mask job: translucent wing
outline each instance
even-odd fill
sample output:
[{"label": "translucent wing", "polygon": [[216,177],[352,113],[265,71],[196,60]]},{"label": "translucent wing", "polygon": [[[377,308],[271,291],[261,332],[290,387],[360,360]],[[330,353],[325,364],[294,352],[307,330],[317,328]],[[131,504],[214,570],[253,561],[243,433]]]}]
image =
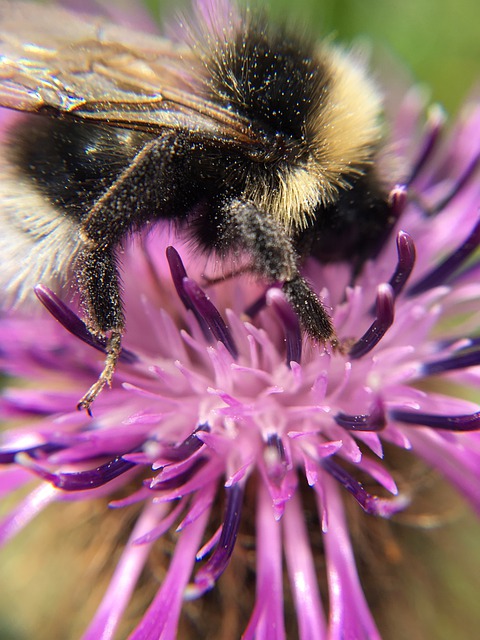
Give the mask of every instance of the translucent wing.
[{"label": "translucent wing", "polygon": [[0,0],[0,106],[31,112],[45,112],[106,123],[110,125],[155,132],[165,127],[187,129],[203,138],[223,139],[227,143],[243,145],[259,143],[248,122],[215,103],[198,96],[198,65],[191,50],[185,45],[111,24],[104,19],[81,16],[61,8],[22,2]]}]

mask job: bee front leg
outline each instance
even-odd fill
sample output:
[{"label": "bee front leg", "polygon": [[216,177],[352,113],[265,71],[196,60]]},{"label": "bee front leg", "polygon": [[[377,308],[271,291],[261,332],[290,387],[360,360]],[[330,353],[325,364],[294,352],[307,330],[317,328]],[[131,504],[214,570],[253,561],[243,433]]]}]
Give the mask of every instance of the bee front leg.
[{"label": "bee front leg", "polygon": [[249,201],[234,200],[225,208],[223,221],[220,227],[220,246],[240,246],[250,254],[253,260],[253,270],[271,281],[282,281],[285,295],[295,311],[303,328],[310,337],[321,342],[330,342],[335,346],[337,342],[333,325],[330,317],[322,302],[300,274],[298,265],[299,257],[296,252],[291,237],[285,227],[266,212],[261,210]]},{"label": "bee front leg", "polygon": [[106,385],[111,386],[111,382],[114,374],[121,351],[122,331],[113,330],[107,340],[106,348],[107,352],[104,368],[96,381],[89,389],[77,404],[77,409],[81,410],[85,409],[90,416],[92,416],[91,405]]},{"label": "bee front leg", "polygon": [[121,344],[124,327],[124,317],[119,287],[116,262],[113,251],[104,246],[99,248],[95,247],[83,252],[77,276],[82,294],[91,333],[98,336],[106,338],[106,357],[104,367],[98,379],[81,399],[76,407],[80,410],[84,409],[91,415],[91,405],[95,399],[106,385],[110,386],[121,351]]},{"label": "bee front leg", "polygon": [[[78,403],[78,408],[91,413],[90,406],[105,386],[111,383],[121,351],[121,342],[125,324],[115,253],[115,249],[127,234],[138,228],[161,209],[164,198],[160,185],[169,183],[165,176],[171,164],[171,156],[175,151],[175,141],[169,133],[146,144],[123,172],[81,220],[80,233],[84,248],[77,264],[76,273],[90,331],[95,335],[106,338],[106,358],[103,370],[97,380]],[[157,189],[151,187],[156,184]]]}]

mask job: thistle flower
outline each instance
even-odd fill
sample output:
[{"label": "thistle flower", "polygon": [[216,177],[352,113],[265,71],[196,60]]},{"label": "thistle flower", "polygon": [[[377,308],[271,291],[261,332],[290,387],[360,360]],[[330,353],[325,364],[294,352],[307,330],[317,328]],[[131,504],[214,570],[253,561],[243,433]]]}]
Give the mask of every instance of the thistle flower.
[{"label": "thistle flower", "polygon": [[[334,324],[345,348],[335,351],[302,339],[298,321],[278,287],[265,290],[246,275],[211,285],[204,280],[205,265],[181,241],[160,228],[129,244],[122,255],[124,296],[128,327],[122,359],[111,390],[104,391],[95,402],[92,417],[76,410],[76,403],[102,367],[103,344],[93,339],[75,311],[39,282],[36,292],[46,311],[36,319],[13,312],[0,320],[0,358],[3,371],[11,376],[1,398],[1,415],[13,425],[2,433],[0,485],[2,495],[36,485],[0,522],[0,541],[7,542],[52,502],[110,497],[112,508],[142,507],[100,607],[83,635],[84,640],[112,638],[153,548],[168,531],[175,531],[176,544],[169,569],[153,600],[131,635],[132,640],[176,637],[184,599],[198,598],[214,588],[241,543],[240,533],[249,526],[255,535],[256,598],[243,638],[285,638],[283,554],[301,638],[349,638],[372,640],[380,637],[359,580],[345,512],[349,500],[368,514],[387,519],[407,506],[411,496],[399,490],[383,454],[385,445],[406,450],[440,472],[480,513],[480,408],[462,390],[479,390],[480,264],[476,252],[480,239],[479,205],[480,105],[471,103],[445,141],[440,112],[432,110],[419,135],[422,107],[413,92],[405,99],[393,128],[395,145],[410,159],[410,174],[392,193],[392,213],[399,221],[376,257],[366,263],[352,284],[349,264],[320,265],[310,260],[304,273],[332,312]],[[321,531],[325,569],[319,576],[311,544],[313,529]],[[303,514],[306,501],[316,504],[318,522],[307,525]],[[321,593],[323,583],[328,586],[328,611]]]}]

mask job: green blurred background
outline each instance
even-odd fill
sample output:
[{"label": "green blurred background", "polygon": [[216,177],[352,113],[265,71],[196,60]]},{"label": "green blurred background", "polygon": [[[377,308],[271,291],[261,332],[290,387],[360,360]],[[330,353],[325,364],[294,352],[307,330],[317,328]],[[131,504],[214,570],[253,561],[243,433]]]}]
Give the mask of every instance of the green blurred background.
[{"label": "green blurred background", "polygon": [[[311,31],[320,35],[335,34],[339,40],[348,43],[358,36],[365,36],[380,48],[384,48],[405,63],[417,80],[431,87],[433,100],[441,102],[450,113],[454,112],[470,90],[480,81],[480,0],[294,0],[256,0],[256,4],[270,6],[273,16],[285,16],[306,24]],[[167,15],[189,4],[184,0],[173,3],[167,0],[146,0],[155,15]]]}]

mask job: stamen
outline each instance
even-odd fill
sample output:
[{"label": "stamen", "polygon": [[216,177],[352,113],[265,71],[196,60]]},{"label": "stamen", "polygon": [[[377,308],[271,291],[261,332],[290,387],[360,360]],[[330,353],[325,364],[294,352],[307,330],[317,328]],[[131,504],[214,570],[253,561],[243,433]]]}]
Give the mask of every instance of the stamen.
[{"label": "stamen", "polygon": [[199,426],[195,431],[182,442],[177,445],[172,447],[165,451],[162,451],[162,456],[168,460],[174,462],[180,462],[190,457],[203,446],[204,443],[198,438],[196,434],[201,431],[210,432],[210,427],[207,423]]},{"label": "stamen", "polygon": [[276,288],[271,288],[267,293],[267,300],[275,309],[285,329],[286,351],[286,359],[289,366],[291,362],[296,362],[300,364],[302,352],[302,336],[298,316],[293,310],[291,306],[285,299],[280,290]]},{"label": "stamen", "polygon": [[[389,281],[395,299],[402,292],[413,270],[416,258],[416,250],[413,240],[410,235],[403,231],[399,231],[396,238],[397,254],[398,256],[396,268]],[[372,315],[376,312],[373,304],[370,312]]]},{"label": "stamen", "polygon": [[183,470],[175,475],[164,480],[162,480],[161,475],[155,477],[153,481],[151,479],[144,482],[144,486],[154,491],[162,491],[176,489],[182,486],[196,474],[209,460],[206,456],[198,456],[187,469]]},{"label": "stamen", "polygon": [[369,414],[349,415],[342,412],[337,413],[334,418],[336,423],[340,426],[351,431],[380,431],[384,429],[386,425],[386,417],[383,403],[378,399],[373,405],[372,410]]},{"label": "stamen", "polygon": [[431,271],[416,284],[408,290],[408,295],[412,296],[420,294],[437,286],[443,285],[478,247],[480,243],[480,218],[475,225],[472,231],[463,244],[459,247],[439,264],[436,268]]},{"label": "stamen", "polygon": [[277,434],[272,434],[268,436],[267,443],[267,447],[264,456],[268,478],[278,486],[280,486],[288,470],[288,462],[283,441]]},{"label": "stamen", "polygon": [[389,231],[394,224],[400,219],[401,215],[405,209],[408,201],[408,195],[407,188],[403,185],[396,185],[391,191],[389,195],[390,213],[390,217],[393,219],[391,224],[388,226]]},{"label": "stamen", "polygon": [[395,298],[401,293],[412,272],[415,263],[416,255],[415,245],[412,238],[405,231],[400,231],[397,235],[396,241],[397,247],[398,260],[396,268],[389,282]]},{"label": "stamen", "polygon": [[268,435],[267,442],[267,446],[272,447],[276,452],[280,461],[284,464],[287,462],[286,454],[284,445],[281,438],[275,433]]},{"label": "stamen", "polygon": [[447,349],[460,342],[461,340],[462,346],[457,353],[463,353],[467,351],[467,350],[471,351],[475,348],[480,346],[480,336],[474,337],[460,337],[457,336],[446,339],[439,340],[435,343],[438,349]]},{"label": "stamen", "polygon": [[480,153],[474,157],[464,172],[453,186],[448,194],[430,210],[430,214],[435,214],[439,212],[448,205],[470,180],[474,175],[480,164]]},{"label": "stamen", "polygon": [[65,447],[60,445],[56,445],[49,443],[45,443],[45,444],[33,446],[33,447],[11,450],[0,451],[0,464],[10,464],[15,462],[17,455],[22,454],[28,455],[32,460],[40,460],[52,454],[64,449]]},{"label": "stamen", "polygon": [[[92,335],[84,322],[47,287],[41,284],[34,287],[34,292],[39,300],[49,312],[67,331],[85,343],[99,351],[106,354],[106,338],[102,338]],[[119,361],[130,364],[134,363],[138,361],[138,357],[132,352],[122,348],[119,358]]]},{"label": "stamen", "polygon": [[406,186],[410,186],[420,173],[425,166],[427,162],[431,157],[433,152],[437,145],[445,123],[445,113],[439,105],[432,105],[428,113],[423,140],[417,160],[414,164],[410,177],[406,182]]},{"label": "stamen", "polygon": [[375,243],[370,252],[369,257],[371,259],[377,258],[379,254],[389,239],[392,231],[398,222],[405,209],[408,200],[407,193],[407,189],[405,185],[396,185],[389,194],[388,201],[389,207],[387,224]]},{"label": "stamen", "polygon": [[446,372],[480,365],[480,350],[468,350],[467,352],[463,351],[448,358],[442,359],[424,364],[422,367],[422,372],[424,376],[434,375],[444,373]]},{"label": "stamen", "polygon": [[267,303],[267,298],[268,288],[261,296],[245,309],[245,314],[251,318],[255,318],[256,315],[263,309],[264,309]]},{"label": "stamen", "polygon": [[174,285],[178,294],[186,309],[193,312],[198,322],[206,340],[210,342],[214,339],[222,342],[235,360],[238,356],[238,352],[232,336],[220,313],[197,283],[189,278],[185,269],[182,261],[177,251],[172,246],[168,246],[166,252],[167,257]]},{"label": "stamen", "polygon": [[184,281],[188,276],[180,256],[173,246],[168,246],[166,250],[166,255],[172,278],[177,294],[187,310],[189,310],[193,312],[203,334],[205,338],[210,343],[212,339],[212,334],[204,317],[200,314],[185,290]]},{"label": "stamen", "polygon": [[234,359],[238,358],[238,351],[230,331],[219,312],[210,299],[194,280],[184,277],[183,282],[184,289],[198,312],[205,320],[208,327],[215,339],[223,343]]},{"label": "stamen", "polygon": [[376,308],[376,318],[364,335],[352,346],[349,352],[349,356],[353,359],[357,359],[364,356],[374,348],[380,341],[393,323],[394,317],[394,293],[390,284],[384,283],[378,287],[377,291]]},{"label": "stamen", "polygon": [[29,457],[22,453],[16,457],[16,462],[30,469],[43,479],[49,482],[56,487],[64,491],[79,491],[98,488],[118,477],[136,466],[135,463],[124,460],[122,456],[118,456],[106,463],[94,469],[78,472],[68,472],[50,473],[37,464],[33,463]]},{"label": "stamen", "polygon": [[389,411],[389,416],[394,420],[404,423],[419,426],[424,426],[442,430],[448,430],[458,432],[466,432],[478,430],[480,427],[480,411],[471,414],[448,416],[395,409]]},{"label": "stamen", "polygon": [[212,588],[227,566],[235,545],[241,517],[241,510],[244,492],[238,483],[225,489],[227,502],[222,530],[219,542],[212,556],[206,564],[200,568],[195,577],[195,585],[198,591],[195,595],[200,595]]},{"label": "stamen", "polygon": [[350,492],[366,513],[386,518],[390,517],[398,511],[405,507],[405,498],[393,499],[380,498],[369,493],[363,488],[361,483],[356,480],[344,469],[330,458],[326,458],[321,461],[322,468],[326,471],[336,480],[349,492]]}]

